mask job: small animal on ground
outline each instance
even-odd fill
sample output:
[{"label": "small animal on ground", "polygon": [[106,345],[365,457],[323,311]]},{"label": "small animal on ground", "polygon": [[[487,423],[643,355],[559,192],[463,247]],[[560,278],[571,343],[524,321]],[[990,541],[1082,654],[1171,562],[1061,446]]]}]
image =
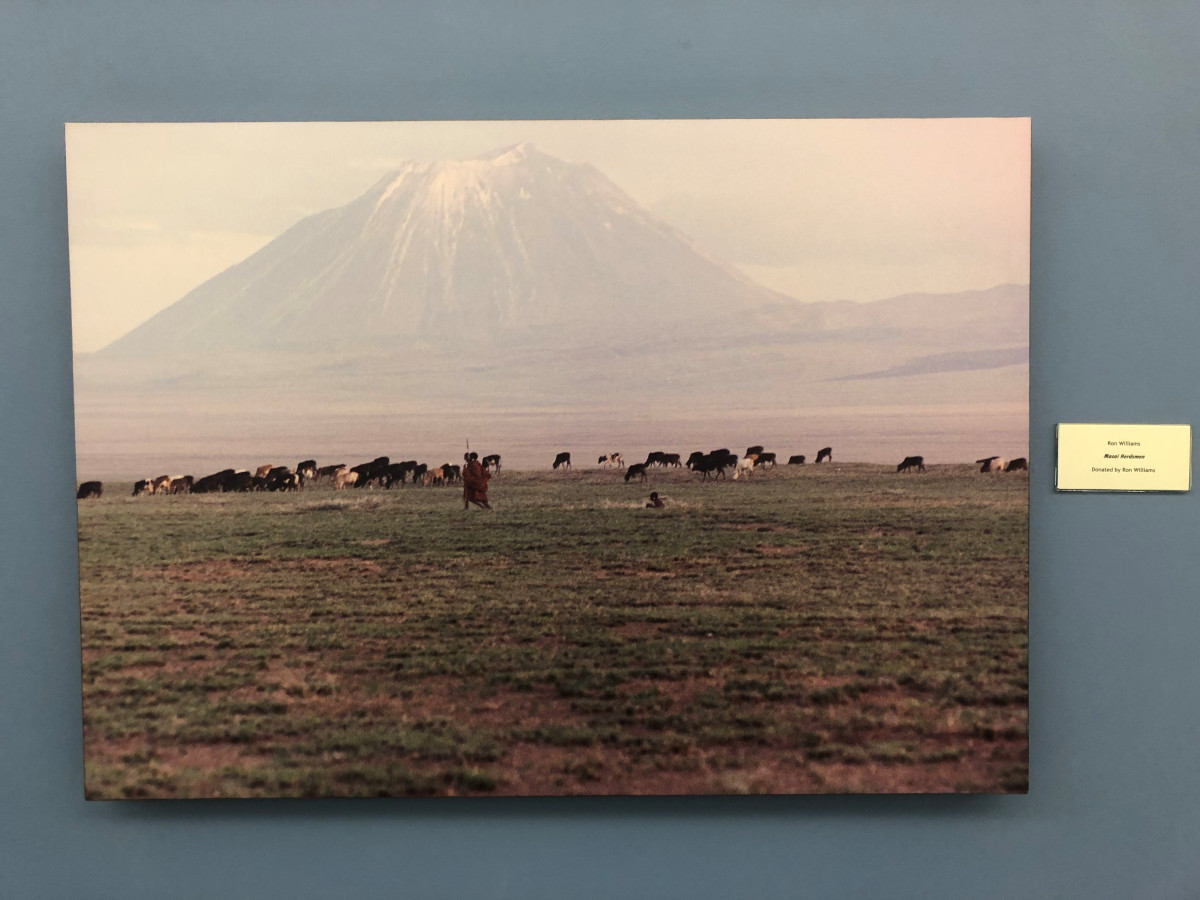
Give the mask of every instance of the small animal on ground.
[{"label": "small animal on ground", "polygon": [[924,472],[925,468],[923,460],[923,456],[907,456],[897,467],[897,473],[913,470],[920,472]]}]

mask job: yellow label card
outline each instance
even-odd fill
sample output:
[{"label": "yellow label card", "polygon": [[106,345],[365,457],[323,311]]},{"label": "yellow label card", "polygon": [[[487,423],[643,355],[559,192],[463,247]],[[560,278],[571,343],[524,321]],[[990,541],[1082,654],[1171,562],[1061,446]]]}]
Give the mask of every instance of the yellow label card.
[{"label": "yellow label card", "polygon": [[1191,425],[1159,425],[1059,423],[1057,429],[1056,489],[1066,491],[1188,491],[1191,486]]}]

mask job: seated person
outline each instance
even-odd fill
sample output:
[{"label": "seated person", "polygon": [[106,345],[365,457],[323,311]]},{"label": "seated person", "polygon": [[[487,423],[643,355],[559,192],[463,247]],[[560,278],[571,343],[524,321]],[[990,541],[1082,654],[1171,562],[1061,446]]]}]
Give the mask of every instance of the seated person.
[{"label": "seated person", "polygon": [[646,503],[645,508],[652,508],[656,509],[660,508],[664,508],[665,505],[663,501],[659,496],[657,492],[652,492],[649,498],[649,502]]}]

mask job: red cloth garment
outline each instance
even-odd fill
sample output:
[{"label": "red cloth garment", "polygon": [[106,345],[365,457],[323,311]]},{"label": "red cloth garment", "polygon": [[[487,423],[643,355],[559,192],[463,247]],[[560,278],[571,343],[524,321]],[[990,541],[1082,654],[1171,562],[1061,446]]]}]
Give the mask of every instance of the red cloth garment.
[{"label": "red cloth garment", "polygon": [[462,473],[462,479],[464,487],[464,500],[474,502],[487,502],[488,481],[492,474],[477,460],[471,460],[465,467]]}]

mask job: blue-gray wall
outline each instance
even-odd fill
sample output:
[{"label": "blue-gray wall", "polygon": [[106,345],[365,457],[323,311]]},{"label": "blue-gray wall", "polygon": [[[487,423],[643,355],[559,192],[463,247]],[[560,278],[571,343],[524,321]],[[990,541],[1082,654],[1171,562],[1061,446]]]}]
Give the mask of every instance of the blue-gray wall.
[{"label": "blue-gray wall", "polygon": [[[1200,542],[1196,496],[1055,496],[1051,489],[1054,421],[1200,422],[1200,3],[1127,0],[1053,3],[946,0],[625,3],[459,2],[0,2],[0,692],[0,896],[17,898],[304,897],[1200,897]],[[697,117],[983,116],[1033,116],[1032,410],[1031,791],[1027,797],[861,797],[97,804],[82,802],[63,121]]]}]

